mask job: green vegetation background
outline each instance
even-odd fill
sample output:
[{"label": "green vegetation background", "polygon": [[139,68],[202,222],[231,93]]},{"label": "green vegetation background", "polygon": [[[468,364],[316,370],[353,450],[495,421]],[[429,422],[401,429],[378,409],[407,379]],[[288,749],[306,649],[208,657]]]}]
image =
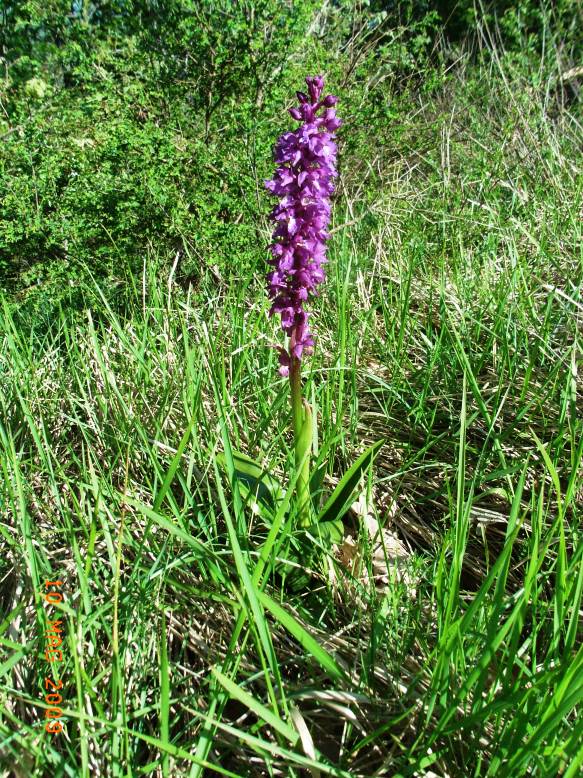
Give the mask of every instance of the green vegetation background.
[{"label": "green vegetation background", "polygon": [[[79,305],[90,274],[111,289],[111,299],[124,297],[129,275],[139,276],[146,261],[170,268],[177,258],[176,281],[195,284],[203,268],[263,270],[265,216],[270,207],[262,183],[272,170],[271,151],[275,137],[291,123],[284,109],[307,73],[325,71],[330,87],[339,94],[346,126],[341,133],[343,190],[364,220],[357,240],[366,245],[374,226],[366,208],[383,189],[383,171],[400,153],[424,154],[439,138],[445,118],[440,103],[463,40],[490,21],[494,35],[534,89],[550,72],[558,79],[556,52],[545,38],[550,24],[561,47],[561,66],[580,63],[581,18],[577,3],[562,0],[546,11],[533,2],[499,3],[475,10],[473,2],[359,2],[308,0],[300,2],[190,2],[183,0],[110,0],[93,3],[53,0],[6,1],[0,11],[0,286],[40,317],[53,315],[56,303]],[[472,176],[496,186],[504,154],[501,148],[471,155]],[[469,65],[463,93],[455,97],[467,105],[469,122],[482,97],[480,78]],[[431,126],[416,127],[411,118],[419,102],[436,101]],[[448,208],[464,209],[464,200],[453,193]],[[515,96],[529,112],[528,93]],[[521,205],[501,191],[509,200],[509,215]],[[487,127],[466,128],[480,135]],[[484,54],[476,48],[473,59],[478,61]],[[502,14],[495,25],[493,11]]]}]

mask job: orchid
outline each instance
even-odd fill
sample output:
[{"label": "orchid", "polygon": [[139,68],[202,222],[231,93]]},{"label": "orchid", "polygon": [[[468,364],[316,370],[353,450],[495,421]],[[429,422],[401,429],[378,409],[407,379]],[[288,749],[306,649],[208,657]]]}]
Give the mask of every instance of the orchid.
[{"label": "orchid", "polygon": [[337,175],[336,166],[337,147],[334,141],[334,133],[341,123],[333,107],[338,99],[331,94],[321,99],[324,83],[323,76],[307,77],[308,94],[297,92],[300,105],[289,110],[292,117],[302,123],[296,130],[283,133],[275,146],[275,160],[278,166],[273,178],[266,182],[267,189],[281,199],[270,215],[275,224],[269,264],[275,268],[268,275],[268,292],[273,301],[269,315],[280,314],[283,331],[289,336],[289,349],[280,348],[280,373],[288,376],[294,360],[300,360],[303,354],[311,353],[314,343],[309,324],[310,313],[305,309],[307,303],[325,277],[322,265],[326,262],[326,250],[327,228],[331,213],[330,198],[334,190],[333,179]]},{"label": "orchid", "polygon": [[334,108],[338,98],[333,95],[322,96],[324,81],[322,76],[305,78],[309,93],[297,92],[299,106],[289,109],[292,118],[302,123],[295,131],[284,132],[278,140],[275,149],[276,171],[274,177],[266,182],[266,188],[280,200],[270,215],[275,225],[269,263],[274,269],[268,274],[268,293],[273,301],[269,315],[280,314],[282,328],[289,339],[287,348],[279,347],[280,373],[290,379],[295,442],[296,465],[299,471],[297,486],[301,524],[309,524],[309,458],[311,447],[311,410],[301,393],[301,358],[312,352],[314,344],[307,304],[325,278],[327,228],[332,214],[330,198],[334,190],[333,179],[337,176],[336,163],[337,148],[334,133],[341,123]]}]

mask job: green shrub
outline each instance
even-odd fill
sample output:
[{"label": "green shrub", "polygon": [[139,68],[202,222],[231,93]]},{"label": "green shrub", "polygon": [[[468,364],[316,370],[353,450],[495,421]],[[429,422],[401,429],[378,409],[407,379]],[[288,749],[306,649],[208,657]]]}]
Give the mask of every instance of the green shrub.
[{"label": "green shrub", "polygon": [[[275,137],[292,122],[282,108],[309,72],[324,71],[331,89],[340,95],[343,115],[340,193],[361,216],[382,191],[380,172],[400,149],[409,119],[425,101],[436,99],[435,117],[440,117],[439,96],[448,81],[449,51],[438,45],[445,18],[455,39],[454,22],[464,19],[464,30],[482,31],[493,22],[493,3],[476,16],[473,3],[378,2],[256,0],[252,3],[177,0],[111,0],[72,7],[62,0],[9,2],[0,10],[0,46],[5,71],[0,90],[0,287],[28,302],[43,299],[46,306],[73,298],[89,276],[118,287],[140,271],[153,252],[167,268],[177,260],[176,278],[186,283],[195,280],[205,266],[217,266],[223,274],[261,267],[265,257],[267,200],[262,183],[272,170],[271,151]],[[562,60],[567,68],[577,53],[576,5],[566,0],[551,8],[528,0],[519,4],[496,5],[501,14],[498,27],[509,47],[505,57],[533,80],[545,78],[556,66],[556,53],[550,45],[541,71],[540,40],[552,24],[563,34]],[[371,213],[362,220],[358,240],[366,247],[375,223]],[[420,139],[409,137],[413,150]]]}]

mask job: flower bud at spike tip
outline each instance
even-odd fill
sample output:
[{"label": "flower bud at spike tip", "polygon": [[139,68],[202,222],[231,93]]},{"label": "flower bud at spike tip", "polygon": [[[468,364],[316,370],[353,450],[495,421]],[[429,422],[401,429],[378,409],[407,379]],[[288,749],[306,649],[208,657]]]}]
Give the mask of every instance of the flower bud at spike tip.
[{"label": "flower bud at spike tip", "polygon": [[321,97],[324,85],[323,76],[305,78],[309,94],[296,92],[300,105],[288,110],[293,119],[302,122],[296,130],[284,132],[277,141],[274,154],[277,167],[274,177],[265,183],[267,189],[280,200],[270,215],[275,225],[269,263],[273,269],[268,276],[268,294],[273,301],[269,315],[280,314],[282,329],[290,337],[288,349],[279,348],[280,374],[288,375],[292,359],[299,359],[313,350],[313,339],[309,326],[309,314],[305,309],[306,302],[317,293],[316,288],[324,279],[323,265],[326,261],[326,249],[327,229],[331,214],[330,198],[334,190],[333,178],[337,176],[336,165],[337,149],[333,134],[341,123],[333,109],[338,99],[332,95]]}]

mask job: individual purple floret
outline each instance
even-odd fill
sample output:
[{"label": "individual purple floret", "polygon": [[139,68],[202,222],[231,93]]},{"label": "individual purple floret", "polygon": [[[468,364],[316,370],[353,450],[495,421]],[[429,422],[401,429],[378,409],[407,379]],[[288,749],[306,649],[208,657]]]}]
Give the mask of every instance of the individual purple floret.
[{"label": "individual purple floret", "polygon": [[300,106],[289,110],[292,117],[303,123],[293,132],[284,132],[278,140],[275,149],[275,161],[278,165],[274,177],[265,184],[269,191],[281,199],[270,215],[275,225],[269,263],[275,269],[268,274],[268,294],[274,300],[269,314],[280,313],[283,329],[290,338],[289,349],[280,348],[280,373],[287,376],[293,359],[301,359],[303,353],[311,353],[313,340],[309,327],[309,315],[304,305],[325,277],[322,266],[326,261],[326,239],[331,210],[330,197],[334,189],[332,180],[336,175],[336,145],[333,132],[341,125],[333,107],[338,101],[332,94],[320,99],[324,84],[323,76],[307,77],[308,94],[297,92]]}]

